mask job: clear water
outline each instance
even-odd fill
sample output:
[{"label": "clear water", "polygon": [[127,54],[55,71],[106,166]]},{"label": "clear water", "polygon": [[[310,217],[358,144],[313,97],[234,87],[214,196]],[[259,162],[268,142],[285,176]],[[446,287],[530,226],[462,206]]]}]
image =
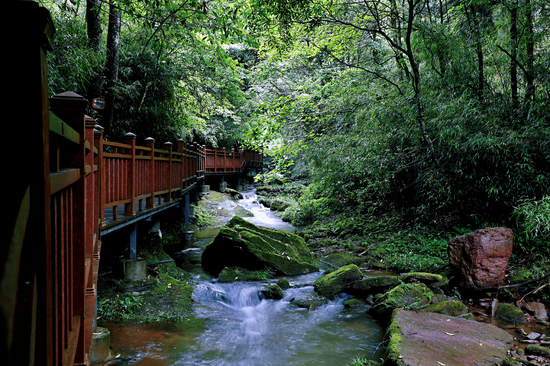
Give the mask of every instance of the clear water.
[{"label": "clear water", "polygon": [[[266,300],[261,298],[260,291],[266,284],[277,281],[254,282],[217,283],[215,279],[208,281],[204,279],[199,266],[202,251],[218,232],[219,228],[206,228],[198,231],[193,241],[184,249],[178,253],[178,260],[186,270],[196,273],[197,284],[194,293],[194,317],[203,321],[203,325],[198,327],[191,323],[147,325],[118,324],[111,327],[111,346],[114,352],[120,354],[120,364],[145,366],[160,365],[237,365],[241,366],[278,365],[346,365],[356,356],[377,359],[381,355],[375,350],[382,339],[384,330],[363,310],[343,308],[346,294],[312,311],[298,308],[289,302],[299,294],[314,295],[312,284],[321,272],[287,278],[291,285],[282,300]],[[256,202],[254,191],[248,191],[239,203],[256,215],[249,220],[260,225],[278,228],[289,231],[293,229]]]}]

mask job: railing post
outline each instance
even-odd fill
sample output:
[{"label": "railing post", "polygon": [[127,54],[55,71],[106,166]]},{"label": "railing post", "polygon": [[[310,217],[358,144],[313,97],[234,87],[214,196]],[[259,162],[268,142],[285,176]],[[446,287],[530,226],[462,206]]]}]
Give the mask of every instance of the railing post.
[{"label": "railing post", "polygon": [[[202,175],[204,178],[206,171],[206,145],[202,145],[202,158],[201,156],[202,168],[201,166]],[[203,183],[204,185],[204,180]]]},{"label": "railing post", "polygon": [[154,202],[156,188],[155,185],[156,181],[155,176],[156,172],[155,171],[155,155],[154,151],[155,147],[155,140],[149,136],[146,140],[146,146],[151,150],[147,153],[150,158],[149,163],[149,178],[148,176],[149,183],[148,187],[151,195],[147,198],[146,207],[147,209],[156,207]]},{"label": "railing post", "polygon": [[169,157],[168,170],[168,192],[167,199],[165,199],[165,202],[170,202],[172,199],[172,190],[171,192],[172,184],[172,145],[174,145],[170,142],[165,142],[164,147],[165,150],[168,150],[169,154],[168,159]]},{"label": "railing post", "polygon": [[223,172],[227,172],[227,161],[226,148],[224,147],[222,148],[223,154]]},{"label": "railing post", "polygon": [[231,149],[232,161],[232,169],[230,170],[235,171],[236,171],[235,160],[235,149],[233,148]]},{"label": "railing post", "polygon": [[135,213],[135,172],[136,140],[136,135],[130,132],[129,132],[124,135],[125,139],[125,143],[131,145],[131,149],[130,153],[131,157],[128,164],[127,178],[127,197],[129,197],[131,201],[125,204],[125,209],[124,216],[133,216]]},{"label": "railing post", "polygon": [[186,142],[185,145],[186,165],[185,170],[186,168],[186,186],[187,188],[190,184],[191,186],[192,169],[191,148],[191,144]]},{"label": "railing post", "polygon": [[185,157],[184,144],[184,140],[180,138],[177,141],[177,152],[181,154],[181,166],[179,179],[180,189],[182,189],[183,191],[184,185],[184,161]]},{"label": "railing post", "polygon": [[97,202],[98,216],[94,219],[99,219],[99,227],[105,226],[105,214],[104,210],[105,202],[105,168],[103,158],[103,134],[104,128],[99,125],[95,125],[94,128],[95,146],[98,151],[97,159],[96,160],[98,171],[98,178],[96,184]]},{"label": "railing post", "polygon": [[[86,353],[85,344],[92,331],[85,328],[86,318],[85,310],[86,282],[86,266],[92,264],[87,262],[88,256],[91,262],[92,253],[87,252],[86,210],[85,147],[85,112],[87,105],[87,99],[73,92],[64,92],[50,99],[50,110],[76,131],[80,136],[80,144],[67,158],[62,166],[80,170],[80,179],[72,185],[72,214],[67,224],[72,226],[72,238],[67,241],[72,258],[67,258],[70,262],[71,273],[56,272],[67,270],[62,263],[57,263],[54,272],[58,279],[57,283],[62,286],[50,292],[51,296],[58,296],[60,300],[55,307],[58,312],[57,325],[61,343],[66,347],[68,339],[61,340],[63,332],[61,327],[66,326],[64,317],[65,317],[66,306],[61,299],[64,284],[69,280],[72,286],[72,292],[69,296],[72,302],[73,314],[80,315],[80,330],[76,348],[75,363],[83,362]],[[63,261],[63,256],[68,253],[59,247],[53,250],[52,254],[59,257],[53,260]],[[71,325],[72,329],[72,319],[70,319]]]}]

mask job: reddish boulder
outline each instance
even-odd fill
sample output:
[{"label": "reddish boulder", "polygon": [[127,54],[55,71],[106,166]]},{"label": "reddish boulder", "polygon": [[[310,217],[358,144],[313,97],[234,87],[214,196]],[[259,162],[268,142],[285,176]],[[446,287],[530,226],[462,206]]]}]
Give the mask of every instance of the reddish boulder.
[{"label": "reddish boulder", "polygon": [[513,243],[513,234],[511,229],[501,228],[488,228],[479,230],[456,238],[450,239],[448,248],[449,262],[452,268],[456,273],[459,280],[459,285],[464,288],[476,290],[497,287],[503,284],[505,272],[512,251]]}]

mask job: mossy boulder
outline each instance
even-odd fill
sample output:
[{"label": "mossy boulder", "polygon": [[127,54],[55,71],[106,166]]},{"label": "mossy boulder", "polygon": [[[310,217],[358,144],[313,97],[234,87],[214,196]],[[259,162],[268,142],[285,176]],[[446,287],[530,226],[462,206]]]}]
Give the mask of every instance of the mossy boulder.
[{"label": "mossy boulder", "polygon": [[500,304],[497,308],[495,314],[496,317],[503,320],[516,324],[524,323],[526,322],[526,318],[522,311],[514,305],[510,304]]},{"label": "mossy boulder", "polygon": [[401,281],[405,283],[417,282],[421,282],[427,285],[431,285],[435,287],[439,287],[444,285],[448,283],[448,279],[440,274],[436,274],[421,272],[411,272],[400,276]]},{"label": "mossy boulder", "polygon": [[261,292],[266,299],[270,299],[279,300],[283,298],[284,297],[284,293],[283,291],[278,285],[274,284],[275,285],[269,285],[262,289]]},{"label": "mossy boulder", "polygon": [[452,316],[459,316],[464,315],[468,313],[468,308],[461,302],[457,300],[452,300],[448,301],[440,302],[431,304],[423,310],[426,312],[431,312],[449,315]]},{"label": "mossy boulder", "polygon": [[361,308],[365,306],[365,303],[359,299],[355,298],[350,298],[352,299],[349,299],[344,302],[344,306],[348,308]]},{"label": "mossy boulder", "polygon": [[230,194],[233,199],[242,199],[243,197],[241,193],[233,189],[229,188],[225,188],[225,193],[226,193]]},{"label": "mossy boulder", "polygon": [[321,259],[321,263],[329,264],[335,267],[339,268],[346,265],[352,264],[359,265],[365,262],[360,258],[349,253],[343,252],[334,252],[327,255],[327,256]]},{"label": "mossy boulder", "polygon": [[247,269],[236,266],[231,267],[227,267],[222,270],[218,276],[218,280],[221,282],[249,281],[259,281],[265,279],[262,277],[260,277],[258,271],[251,271]]},{"label": "mossy boulder", "polygon": [[366,295],[372,293],[382,292],[399,285],[402,282],[398,276],[374,276],[363,279],[356,282],[352,285],[352,289],[356,292]]},{"label": "mossy boulder", "polygon": [[308,294],[306,293],[302,293],[297,296],[290,301],[291,304],[301,308],[304,308],[310,310],[315,310],[318,306],[324,305],[328,303],[328,301],[325,297],[319,296],[313,292]]},{"label": "mossy boulder", "polygon": [[463,319],[475,321],[475,317],[474,314],[470,313],[466,313],[468,314],[461,315],[458,317]]},{"label": "mossy boulder", "polygon": [[290,202],[281,198],[274,198],[271,202],[270,209],[276,211],[284,211],[293,204]]},{"label": "mossy boulder", "polygon": [[324,296],[333,296],[347,288],[352,283],[362,278],[363,275],[359,268],[354,264],[350,264],[339,269],[331,273],[318,278],[313,284],[314,287],[317,292]]},{"label": "mossy boulder", "polygon": [[502,365],[503,366],[521,366],[522,364],[521,362],[511,357],[507,357],[503,360]]},{"label": "mossy boulder", "polygon": [[527,345],[525,349],[525,353],[529,355],[541,356],[543,357],[550,358],[550,350],[549,348],[537,345]]},{"label": "mossy boulder", "polygon": [[252,270],[259,270],[269,267],[285,275],[297,275],[319,271],[314,262],[313,257],[302,238],[294,234],[279,230],[259,227],[235,215],[226,225],[221,228],[219,233],[213,241],[205,249],[202,255],[202,265],[205,270],[216,277],[224,267],[237,266]]},{"label": "mossy boulder", "polygon": [[419,310],[423,309],[429,305],[433,296],[433,292],[422,283],[412,283],[408,284],[403,284],[395,287],[378,298],[368,312],[375,316],[389,317],[394,309],[399,308],[404,308],[410,310]]},{"label": "mossy boulder", "polygon": [[280,278],[277,282],[277,284],[282,290],[290,288],[290,284],[288,280],[285,278]]}]

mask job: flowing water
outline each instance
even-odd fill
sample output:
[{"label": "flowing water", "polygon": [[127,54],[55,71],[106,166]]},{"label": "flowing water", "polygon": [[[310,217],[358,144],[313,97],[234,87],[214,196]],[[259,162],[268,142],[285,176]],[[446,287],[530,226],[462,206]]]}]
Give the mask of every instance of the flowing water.
[{"label": "flowing water", "polygon": [[[299,295],[314,295],[312,284],[322,272],[298,276],[287,277],[291,285],[282,300],[266,300],[261,298],[260,291],[265,285],[277,281],[220,283],[214,279],[207,281],[200,268],[200,257],[203,249],[215,236],[220,228],[206,228],[198,231],[193,241],[175,258],[185,270],[195,273],[197,284],[193,295],[195,320],[188,323],[145,325],[118,324],[111,327],[111,346],[114,352],[121,355],[121,364],[146,366],[169,365],[244,365],[250,366],[271,365],[346,365],[356,356],[368,358],[381,356],[376,349],[382,339],[384,330],[363,310],[345,308],[343,304],[347,297],[344,295],[312,311],[298,308],[289,302]],[[239,203],[254,214],[250,221],[259,225],[292,231],[293,227],[277,218],[267,209],[257,203],[254,191],[246,191]]]}]

